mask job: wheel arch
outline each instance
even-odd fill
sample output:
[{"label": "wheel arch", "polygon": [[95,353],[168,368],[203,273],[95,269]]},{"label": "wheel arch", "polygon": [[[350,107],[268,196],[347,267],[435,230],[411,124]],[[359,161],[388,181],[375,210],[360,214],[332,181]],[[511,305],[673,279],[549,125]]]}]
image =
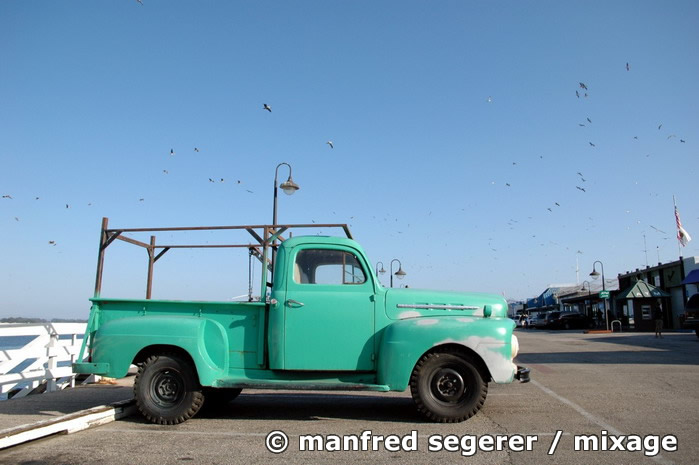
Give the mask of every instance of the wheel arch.
[{"label": "wheel arch", "polygon": [[423,353],[416,362],[413,368],[414,369],[422,358],[426,355],[433,353],[451,353],[457,355],[463,355],[475,364],[484,382],[488,383],[493,379],[486,364],[482,357],[474,350],[464,345],[453,343],[447,343],[441,345],[435,346]]}]

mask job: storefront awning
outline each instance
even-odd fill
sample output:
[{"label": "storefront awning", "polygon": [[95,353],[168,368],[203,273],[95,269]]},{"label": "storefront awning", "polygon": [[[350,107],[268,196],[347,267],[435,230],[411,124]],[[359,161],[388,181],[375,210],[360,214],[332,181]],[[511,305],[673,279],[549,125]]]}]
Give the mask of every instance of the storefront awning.
[{"label": "storefront awning", "polygon": [[696,270],[692,270],[682,282],[682,284],[694,284],[699,283],[699,269],[694,269]]},{"label": "storefront awning", "polygon": [[627,299],[643,298],[662,297],[670,297],[670,294],[657,287],[649,284],[644,281],[638,281],[630,287],[619,293],[616,300]]}]

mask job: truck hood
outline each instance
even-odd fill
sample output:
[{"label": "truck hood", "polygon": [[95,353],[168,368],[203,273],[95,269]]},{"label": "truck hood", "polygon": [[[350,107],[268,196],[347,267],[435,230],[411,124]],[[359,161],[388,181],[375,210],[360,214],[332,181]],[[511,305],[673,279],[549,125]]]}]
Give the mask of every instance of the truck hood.
[{"label": "truck hood", "polygon": [[386,313],[389,318],[394,320],[418,317],[446,316],[483,317],[489,310],[492,317],[506,317],[507,303],[502,297],[489,294],[410,289],[388,289],[385,296],[386,308]]}]

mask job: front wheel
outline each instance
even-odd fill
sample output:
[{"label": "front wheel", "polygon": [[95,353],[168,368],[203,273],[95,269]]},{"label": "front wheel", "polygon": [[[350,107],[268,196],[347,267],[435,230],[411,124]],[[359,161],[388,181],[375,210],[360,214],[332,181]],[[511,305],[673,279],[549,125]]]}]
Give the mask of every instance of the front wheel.
[{"label": "front wheel", "polygon": [[463,421],[475,415],[484,404],[487,393],[488,385],[472,360],[467,354],[456,351],[434,352],[426,354],[418,361],[412,373],[410,381],[411,394],[418,410],[430,420],[443,423],[454,423]]},{"label": "front wheel", "polygon": [[191,364],[174,354],[152,355],[140,367],[134,382],[134,392],[138,408],[145,418],[154,423],[174,425],[185,421],[195,415],[202,406],[204,399],[195,371]]}]

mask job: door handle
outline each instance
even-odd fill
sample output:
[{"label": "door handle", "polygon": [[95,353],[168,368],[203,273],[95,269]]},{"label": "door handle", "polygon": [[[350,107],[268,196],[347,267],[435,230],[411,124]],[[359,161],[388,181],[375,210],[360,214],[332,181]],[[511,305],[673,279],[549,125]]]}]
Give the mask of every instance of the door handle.
[{"label": "door handle", "polygon": [[287,305],[291,307],[294,306],[300,307],[304,306],[304,303],[297,301],[293,299],[288,299],[286,302]]}]

